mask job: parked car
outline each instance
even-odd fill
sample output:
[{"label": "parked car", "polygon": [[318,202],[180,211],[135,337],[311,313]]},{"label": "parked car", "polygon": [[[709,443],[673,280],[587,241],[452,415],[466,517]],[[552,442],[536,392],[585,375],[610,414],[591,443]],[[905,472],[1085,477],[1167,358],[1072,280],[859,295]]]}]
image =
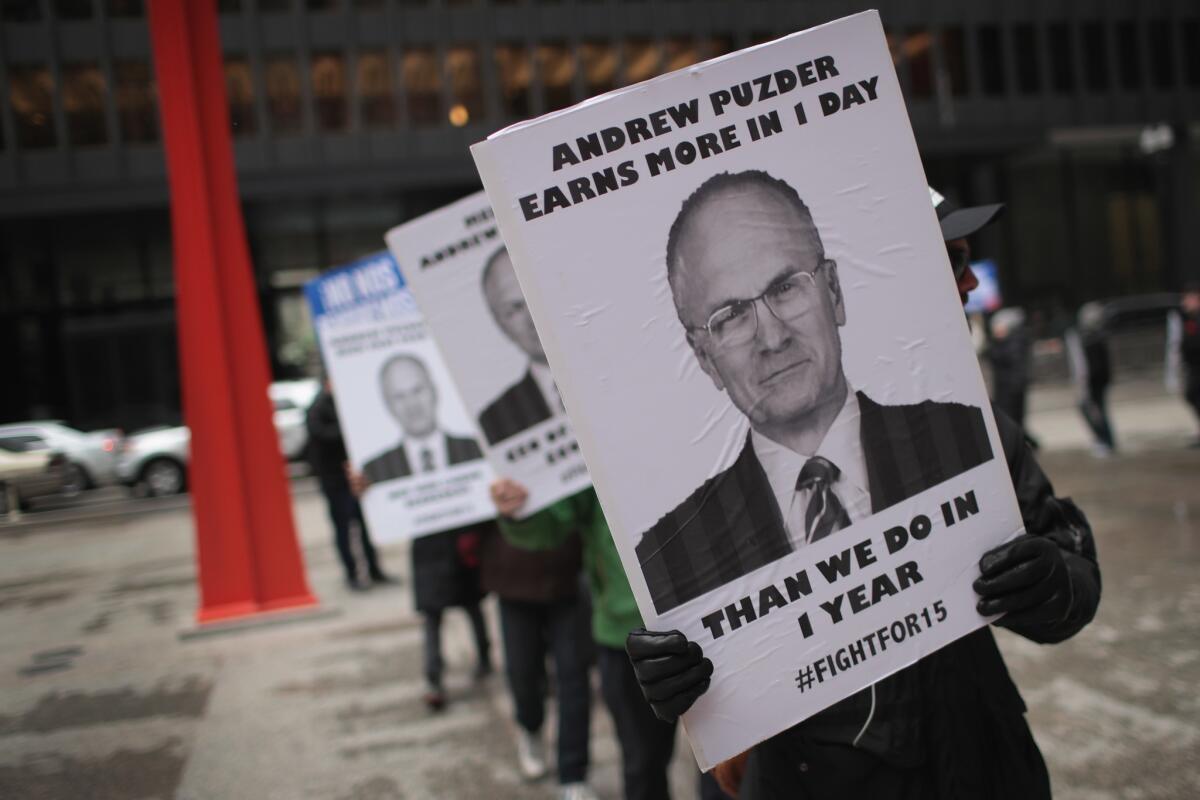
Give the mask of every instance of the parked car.
[{"label": "parked car", "polygon": [[269,393],[273,406],[273,420],[279,435],[281,452],[288,461],[301,460],[305,455],[308,437],[306,423],[306,414],[320,389],[319,381],[312,379],[273,382],[269,387]]},{"label": "parked car", "polygon": [[190,432],[186,426],[156,426],[132,433],[125,438],[118,457],[117,474],[120,482],[132,488],[141,484],[151,497],[182,493],[186,489],[189,454]]},{"label": "parked car", "polygon": [[18,508],[26,508],[32,499],[62,492],[68,473],[69,462],[64,454],[21,436],[0,436],[0,515],[6,515],[12,510],[10,506],[15,503]]},{"label": "parked car", "polygon": [[[186,426],[158,426],[136,432],[126,437],[118,459],[117,471],[120,482],[131,487],[142,485],[150,496],[176,494],[186,490],[189,455],[190,431]],[[320,389],[316,380],[277,382],[270,385],[269,392],[273,407],[273,419],[279,438],[280,449],[286,459],[295,460],[303,457],[307,444],[306,411]]]},{"label": "parked car", "polygon": [[73,495],[87,489],[117,483],[116,467],[117,455],[124,435],[120,429],[110,429],[90,432],[84,432],[68,426],[62,421],[48,420],[44,421],[29,421],[0,425],[0,437],[17,437],[24,441],[62,453],[68,461],[66,483],[63,488],[64,494]]}]

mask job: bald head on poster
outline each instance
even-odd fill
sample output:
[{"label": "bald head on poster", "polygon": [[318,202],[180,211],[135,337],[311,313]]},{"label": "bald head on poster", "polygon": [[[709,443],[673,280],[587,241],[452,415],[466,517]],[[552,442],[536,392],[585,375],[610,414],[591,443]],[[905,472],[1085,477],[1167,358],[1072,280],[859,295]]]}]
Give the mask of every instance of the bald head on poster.
[{"label": "bald head on poster", "polygon": [[793,186],[761,170],[712,175],[684,200],[666,238],[666,266],[676,312],[699,367],[744,416],[750,429],[736,462],[709,479],[644,533],[636,549],[657,612],[667,611],[984,462],[993,457],[981,411],[973,406],[929,401],[899,406],[881,405],[850,385],[843,366],[842,334],[849,313],[836,261],[828,256],[810,209]]},{"label": "bald head on poster", "polygon": [[488,404],[480,413],[479,424],[488,443],[493,445],[510,438],[562,412],[562,404],[552,378],[544,351],[507,249],[502,246],[489,257],[482,272],[481,288],[493,318],[505,337],[524,354],[528,361],[528,366],[523,376]]}]

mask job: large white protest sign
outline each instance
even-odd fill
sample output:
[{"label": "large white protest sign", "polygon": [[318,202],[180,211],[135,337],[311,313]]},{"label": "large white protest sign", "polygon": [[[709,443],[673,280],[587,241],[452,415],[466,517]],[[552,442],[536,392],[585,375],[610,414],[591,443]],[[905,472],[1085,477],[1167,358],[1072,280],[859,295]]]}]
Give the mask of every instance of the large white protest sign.
[{"label": "large white protest sign", "polygon": [[305,286],[327,372],[332,382],[340,422],[350,462],[370,482],[361,502],[374,540],[383,542],[416,537],[491,518],[496,514],[487,491],[493,475],[474,436],[474,427],[398,268],[386,251],[323,274]]},{"label": "large white protest sign", "polygon": [[684,719],[698,761],[705,768],[811,716],[982,625],[971,586],[981,553],[1020,533],[1022,524],[878,13],[868,12],[690,68],[500,132],[472,149],[648,628],[683,630],[715,662],[714,682]]},{"label": "large white protest sign", "polygon": [[496,472],[521,482],[531,494],[521,513],[530,514],[591,484],[509,256],[500,237],[486,196],[481,192],[391,230],[386,240],[434,335],[461,390],[465,404],[482,432],[485,451]]}]

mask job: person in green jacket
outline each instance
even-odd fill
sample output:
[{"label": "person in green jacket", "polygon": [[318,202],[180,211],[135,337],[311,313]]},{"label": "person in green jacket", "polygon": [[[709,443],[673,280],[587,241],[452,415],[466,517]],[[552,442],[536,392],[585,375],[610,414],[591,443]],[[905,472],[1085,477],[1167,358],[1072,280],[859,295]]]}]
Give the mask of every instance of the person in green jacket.
[{"label": "person in green jacket", "polygon": [[670,796],[667,775],[674,748],[675,724],[659,721],[645,699],[624,648],[629,632],[642,627],[642,620],[608,526],[594,491],[590,487],[520,520],[513,519],[529,499],[525,486],[503,477],[491,485],[491,496],[500,516],[501,533],[516,546],[534,550],[553,548],[575,535],[582,538],[585,570],[588,576],[592,598],[592,623],[604,701],[613,718],[622,755],[625,800],[661,800]]}]

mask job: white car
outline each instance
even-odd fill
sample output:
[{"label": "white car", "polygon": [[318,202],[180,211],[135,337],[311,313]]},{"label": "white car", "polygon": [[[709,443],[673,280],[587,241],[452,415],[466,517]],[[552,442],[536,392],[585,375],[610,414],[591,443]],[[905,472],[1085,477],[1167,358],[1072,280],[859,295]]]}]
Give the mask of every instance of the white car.
[{"label": "white car", "polygon": [[300,460],[304,457],[308,439],[306,423],[306,413],[319,392],[321,383],[313,379],[273,382],[268,389],[273,407],[273,420],[279,436],[281,452],[288,461]]},{"label": "white car", "polygon": [[5,515],[17,508],[25,508],[31,499],[60,493],[63,489],[68,471],[68,460],[62,453],[33,442],[24,441],[22,437],[0,436],[0,515]]},{"label": "white car", "polygon": [[25,421],[0,425],[0,437],[19,440],[39,448],[43,447],[63,454],[68,461],[63,492],[69,495],[77,494],[82,490],[117,483],[117,456],[124,434],[118,429],[85,432],[67,426],[62,421]]},{"label": "white car", "polygon": [[[118,460],[118,477],[121,482],[130,487],[142,485],[150,496],[158,496],[181,493],[186,489],[189,458],[190,430],[184,426],[159,426],[134,433],[125,438]],[[313,380],[275,382],[268,388],[273,407],[273,419],[279,438],[280,450],[288,460],[303,458],[307,444],[306,411],[319,390],[319,383]]]}]

